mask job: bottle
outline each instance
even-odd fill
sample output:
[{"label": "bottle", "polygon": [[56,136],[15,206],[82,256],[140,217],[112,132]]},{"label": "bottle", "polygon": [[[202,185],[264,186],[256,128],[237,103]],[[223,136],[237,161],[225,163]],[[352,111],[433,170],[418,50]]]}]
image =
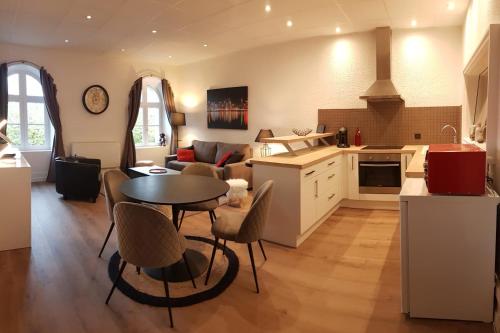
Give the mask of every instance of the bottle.
[{"label": "bottle", "polygon": [[362,142],[361,144],[361,133],[359,129],[360,128],[357,128],[355,134],[355,146],[361,146]]}]

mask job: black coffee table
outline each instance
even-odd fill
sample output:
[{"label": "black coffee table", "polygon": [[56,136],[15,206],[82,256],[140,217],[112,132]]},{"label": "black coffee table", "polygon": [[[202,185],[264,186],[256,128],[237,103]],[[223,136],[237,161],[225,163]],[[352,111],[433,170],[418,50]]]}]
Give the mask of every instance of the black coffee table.
[{"label": "black coffee table", "polygon": [[[140,177],[128,180],[121,185],[120,190],[123,194],[132,199],[146,203],[172,206],[172,218],[174,226],[178,229],[179,225],[179,214],[180,210],[179,205],[197,203],[210,200],[215,199],[225,194],[229,189],[229,185],[224,181],[209,177],[189,175],[166,175],[162,177]],[[208,267],[208,259],[199,251],[192,249],[186,249],[186,255],[194,277],[200,276]],[[167,276],[169,281],[176,282],[191,280],[183,262],[181,261],[167,268]],[[162,280],[161,269],[145,269],[146,273],[155,279]]]}]

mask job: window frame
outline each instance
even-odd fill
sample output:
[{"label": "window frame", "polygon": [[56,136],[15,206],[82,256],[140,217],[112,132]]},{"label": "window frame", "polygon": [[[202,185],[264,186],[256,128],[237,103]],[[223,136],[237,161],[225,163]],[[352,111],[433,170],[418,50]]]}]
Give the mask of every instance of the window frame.
[{"label": "window frame", "polygon": [[[19,105],[19,124],[15,122],[15,125],[19,125],[20,131],[20,144],[16,145],[12,144],[12,146],[22,151],[35,151],[52,150],[53,133],[53,129],[47,110],[44,96],[28,96],[26,83],[27,79],[29,75],[41,85],[39,70],[31,65],[23,64],[13,64],[8,66],[8,71],[7,78],[18,73],[18,83],[19,95],[14,95],[8,94],[8,102],[17,102]],[[44,112],[44,124],[28,124],[28,103],[43,103]],[[34,145],[29,143],[29,138],[28,131],[29,125],[43,125],[44,129],[45,145]],[[8,134],[8,127],[11,122],[7,123],[7,136]]]},{"label": "window frame", "polygon": [[[135,146],[140,147],[150,147],[159,146],[159,137],[155,138],[154,142],[150,143],[148,129],[149,129],[148,118],[149,108],[157,108],[159,111],[159,133],[165,133],[165,122],[166,118],[164,106],[163,99],[162,95],[157,87],[151,83],[143,81],[143,86],[141,92],[141,96],[140,109],[142,109],[142,125],[138,125],[142,127],[142,142],[134,142]],[[147,99],[147,90],[148,88],[152,89],[154,93],[158,96],[158,102],[149,102]],[[138,126],[136,120],[136,124],[133,127]],[[150,125],[153,126],[158,126],[156,125]]]}]

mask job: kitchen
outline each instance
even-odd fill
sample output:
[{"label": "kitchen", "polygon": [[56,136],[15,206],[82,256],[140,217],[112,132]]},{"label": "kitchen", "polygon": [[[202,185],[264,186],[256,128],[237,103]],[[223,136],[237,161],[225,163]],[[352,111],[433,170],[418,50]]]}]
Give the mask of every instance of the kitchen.
[{"label": "kitchen", "polygon": [[[318,125],[330,136],[306,135],[303,139],[307,147],[290,148],[297,140],[290,136],[264,139],[269,144],[283,144],[290,152],[252,159],[255,187],[269,178],[276,182],[275,195],[281,199],[273,202],[269,224],[264,232],[266,240],[291,247],[298,247],[340,207],[371,209],[400,210],[401,236],[401,311],[413,318],[451,319],[492,322],[494,317],[496,208],[500,200],[494,189],[498,186],[495,181],[498,167],[496,122],[499,105],[494,98],[487,98],[489,92],[498,86],[498,58],[491,55],[498,53],[499,25],[491,25],[489,32],[463,71],[466,98],[463,106],[405,107],[404,96],[400,96],[391,80],[391,30],[387,27],[375,29],[377,80],[360,98],[367,101],[367,109],[318,109]],[[469,190],[468,186],[480,188],[480,192]],[[459,142],[466,145],[445,145]],[[486,137],[486,118],[488,122],[488,133]],[[318,147],[312,143],[319,139]],[[439,160],[440,154],[447,157]],[[477,162],[466,163],[477,158]]]}]

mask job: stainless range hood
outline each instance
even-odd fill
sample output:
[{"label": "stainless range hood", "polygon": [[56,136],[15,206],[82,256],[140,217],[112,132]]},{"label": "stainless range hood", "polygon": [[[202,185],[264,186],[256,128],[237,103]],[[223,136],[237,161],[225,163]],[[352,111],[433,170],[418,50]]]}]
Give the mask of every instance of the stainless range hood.
[{"label": "stainless range hood", "polygon": [[388,102],[386,101],[402,102],[403,100],[397,91],[391,80],[391,36],[392,32],[390,27],[379,27],[375,29],[376,41],[376,71],[377,79],[360,98],[368,101],[369,102]]}]

